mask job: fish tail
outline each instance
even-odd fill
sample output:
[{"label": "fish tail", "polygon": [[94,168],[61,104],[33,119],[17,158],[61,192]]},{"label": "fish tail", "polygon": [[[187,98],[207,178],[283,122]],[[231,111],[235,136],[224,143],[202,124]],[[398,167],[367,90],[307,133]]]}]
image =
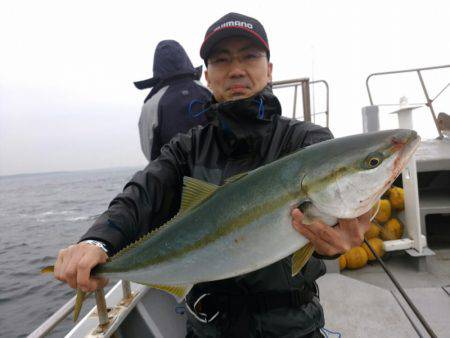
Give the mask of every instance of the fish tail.
[{"label": "fish tail", "polygon": [[80,310],[81,312],[82,305],[86,297],[86,293],[79,289],[77,289],[76,299],[74,307],[74,322],[76,322],[79,316]]},{"label": "fish tail", "polygon": [[[79,289],[77,289],[76,299],[74,307],[74,322],[76,322],[79,316],[80,310],[81,312],[82,305],[86,297],[86,292],[84,292]],[[45,274],[54,272],[54,267],[53,265],[51,266],[47,266],[41,269],[41,273]]]},{"label": "fish tail", "polygon": [[41,269],[41,273],[44,274],[49,273],[53,273],[54,271],[54,267],[52,264],[51,266],[47,266]]}]

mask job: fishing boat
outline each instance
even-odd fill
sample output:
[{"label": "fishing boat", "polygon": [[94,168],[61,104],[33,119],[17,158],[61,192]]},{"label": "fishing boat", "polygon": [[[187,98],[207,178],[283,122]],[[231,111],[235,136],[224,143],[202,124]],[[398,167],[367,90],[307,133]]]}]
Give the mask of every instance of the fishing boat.
[{"label": "fishing boat", "polygon": [[[368,76],[366,82],[370,105],[362,109],[364,132],[379,130],[379,114],[381,107],[390,108],[392,113],[398,116],[398,127],[416,129],[412,122],[412,112],[420,107],[428,107],[428,119],[432,119],[436,127],[436,137],[432,139],[423,139],[413,159],[395,184],[402,184],[405,192],[405,211],[398,215],[405,225],[405,234],[401,240],[384,241],[384,248],[389,258],[385,263],[388,267],[388,272],[395,276],[394,282],[399,284],[400,288],[396,287],[380,264],[369,265],[360,270],[346,270],[339,274],[336,262],[327,265],[329,273],[318,281],[321,291],[321,302],[324,307],[326,326],[346,337],[450,337],[450,127],[450,116],[444,113],[436,114],[433,103],[450,86],[448,82],[432,99],[423,75],[428,72],[449,71],[450,65],[375,73]],[[423,92],[424,101],[408,105],[403,97],[400,103],[376,102],[370,82],[379,77],[408,74],[417,75],[417,80]],[[407,293],[408,303],[400,293]]]},{"label": "fishing boat", "polygon": [[[326,325],[322,332],[326,337],[450,337],[450,117],[444,113],[436,115],[433,102],[449,88],[450,82],[432,99],[429,94],[422,74],[427,71],[450,70],[450,65],[376,73],[369,75],[366,82],[370,105],[362,108],[363,131],[367,132],[380,130],[380,108],[390,106],[398,117],[399,127],[414,129],[412,117],[413,111],[421,106],[428,107],[437,131],[436,139],[423,140],[414,158],[410,162],[397,183],[402,185],[405,192],[405,210],[399,216],[405,227],[405,235],[401,239],[384,242],[384,249],[390,258],[383,264],[372,264],[360,270],[340,271],[337,260],[326,262],[327,274],[318,280],[321,302],[324,308]],[[119,280],[105,296],[103,289],[95,292],[96,305],[67,333],[66,337],[185,337],[186,307],[167,293],[141,285]],[[291,116],[329,126],[329,88],[326,81],[313,81],[304,78],[274,82],[273,91],[290,91],[294,96]],[[370,84],[375,77],[405,73],[417,74],[425,100],[418,104],[407,104],[404,99],[399,103],[376,103]],[[72,312],[75,301],[75,296],[28,336],[42,338]],[[323,111],[311,111],[311,87],[320,86],[324,90],[325,106]],[[394,283],[389,279],[383,266],[393,278]],[[297,114],[298,106],[302,106],[302,113]]]}]

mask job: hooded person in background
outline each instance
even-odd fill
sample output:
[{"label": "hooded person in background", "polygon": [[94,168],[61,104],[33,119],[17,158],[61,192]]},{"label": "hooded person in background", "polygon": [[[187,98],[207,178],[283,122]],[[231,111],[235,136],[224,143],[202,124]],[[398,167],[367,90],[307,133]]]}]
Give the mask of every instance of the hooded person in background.
[{"label": "hooded person in background", "polygon": [[[252,170],[281,158],[301,148],[332,138],[331,132],[326,128],[308,122],[282,117],[279,99],[269,90],[272,77],[269,43],[263,26],[258,20],[236,13],[229,13],[211,25],[206,33],[199,53],[207,66],[205,77],[214,97],[203,109],[210,122],[203,127],[197,126],[185,134],[178,134],[162,147],[160,156],[134,176],[78,243],[60,251],[54,270],[56,278],[84,291],[91,291],[106,284],[106,279],[90,277],[91,269],[132,242],[171,219],[180,207],[184,175],[221,186],[228,177]],[[196,284],[186,296],[187,316],[187,337],[323,337],[320,330],[324,325],[324,315],[319,300],[316,280],[325,273],[325,266],[321,258],[337,257],[354,246],[360,245],[369,226],[369,212],[354,219],[340,219],[333,228],[318,220],[308,225],[302,223],[303,215],[299,209],[294,209],[291,214],[293,227],[313,244],[316,252],[297,275],[291,276],[291,258],[287,257],[261,269],[232,278]]]},{"label": "hooded person in background", "polygon": [[178,133],[184,133],[196,125],[203,125],[208,121],[199,108],[210,100],[211,94],[209,90],[203,86],[199,80],[202,74],[202,66],[194,68],[185,50],[176,40],[164,40],[159,42],[155,50],[153,64],[153,78],[133,83],[140,90],[152,88],[145,100],[139,121],[139,129],[141,148],[146,158],[150,161],[160,156],[160,148]]}]

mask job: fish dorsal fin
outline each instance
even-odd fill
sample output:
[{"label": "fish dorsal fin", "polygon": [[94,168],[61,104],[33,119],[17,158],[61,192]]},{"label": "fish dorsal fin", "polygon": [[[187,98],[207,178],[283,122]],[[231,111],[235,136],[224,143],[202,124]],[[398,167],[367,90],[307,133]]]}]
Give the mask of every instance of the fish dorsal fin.
[{"label": "fish dorsal fin", "polygon": [[177,301],[180,302],[182,301],[191,289],[192,289],[193,285],[173,285],[153,284],[144,284],[150,287],[164,291],[169,293],[176,297]]},{"label": "fish dorsal fin", "polygon": [[228,184],[236,181],[246,176],[247,176],[248,173],[246,172],[242,172],[244,173],[240,173],[232,176],[228,178],[224,181],[224,184]]},{"label": "fish dorsal fin", "polygon": [[219,186],[209,183],[193,178],[185,176],[183,179],[184,184],[183,188],[181,204],[179,211],[173,218],[161,226],[151,231],[139,239],[124,248],[111,257],[112,260],[121,256],[130,250],[136,247],[177,220],[178,217],[187,211],[199,204],[213,194],[219,187]]},{"label": "fish dorsal fin", "polygon": [[219,186],[189,177],[184,177],[184,185],[181,204],[179,212],[170,220],[161,226],[151,231],[139,239],[125,247],[111,257],[111,261],[118,258],[148,239],[169,226],[182,214],[188,210],[199,204],[214,193],[219,187]]},{"label": "fish dorsal fin", "polygon": [[191,209],[196,206],[216,192],[219,186],[209,183],[193,178],[185,176],[183,179],[184,184],[180,209],[178,215],[179,215]]},{"label": "fish dorsal fin", "polygon": [[300,249],[293,254],[292,259],[292,276],[293,276],[297,275],[306,263],[310,258],[314,251],[314,246],[310,243],[308,243]]},{"label": "fish dorsal fin", "polygon": [[178,214],[171,219],[167,222],[157,228],[152,230],[135,241],[129,244],[125,247],[123,248],[114,255],[108,258],[108,262],[114,260],[123,255],[132,249],[135,248],[165,228],[166,228],[171,224],[177,219]]}]

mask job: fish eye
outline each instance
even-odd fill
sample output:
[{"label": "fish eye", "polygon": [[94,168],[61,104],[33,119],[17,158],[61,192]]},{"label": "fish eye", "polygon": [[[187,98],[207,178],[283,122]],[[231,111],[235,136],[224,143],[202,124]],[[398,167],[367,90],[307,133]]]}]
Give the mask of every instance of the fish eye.
[{"label": "fish eye", "polygon": [[369,165],[372,167],[379,166],[377,165],[381,162],[380,161],[378,158],[374,157],[370,159],[369,160]]},{"label": "fish eye", "polygon": [[381,156],[380,156],[377,154],[372,154],[367,157],[365,161],[366,166],[368,169],[372,169],[375,168],[381,164],[382,160]]}]

